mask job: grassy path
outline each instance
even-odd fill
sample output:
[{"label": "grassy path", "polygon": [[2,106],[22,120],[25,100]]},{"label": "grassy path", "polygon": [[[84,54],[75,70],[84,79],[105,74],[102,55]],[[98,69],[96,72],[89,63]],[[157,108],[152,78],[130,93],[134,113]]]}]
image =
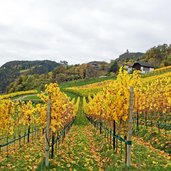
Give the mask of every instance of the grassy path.
[{"label": "grassy path", "polygon": [[84,171],[91,170],[99,170],[99,168],[102,168],[101,163],[101,158],[99,153],[97,144],[96,144],[93,136],[92,125],[82,126],[82,127],[75,125],[74,125],[69,133],[66,138],[64,143],[60,146],[58,154],[55,157],[55,163],[53,163],[57,165],[57,170],[86,170]]}]

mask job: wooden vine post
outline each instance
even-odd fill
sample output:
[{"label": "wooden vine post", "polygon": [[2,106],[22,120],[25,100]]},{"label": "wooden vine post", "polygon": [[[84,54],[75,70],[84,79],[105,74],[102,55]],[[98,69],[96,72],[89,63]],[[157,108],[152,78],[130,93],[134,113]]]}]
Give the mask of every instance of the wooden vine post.
[{"label": "wooden vine post", "polygon": [[46,128],[45,137],[46,145],[45,160],[45,166],[48,167],[49,167],[49,161],[50,147],[50,136],[49,138],[50,130],[50,119],[51,109],[50,104],[51,106],[50,101],[50,99],[48,99],[47,108],[47,117]]},{"label": "wooden vine post", "polygon": [[55,135],[56,134],[52,133],[52,137],[51,150],[51,158],[55,157],[54,156],[54,147]]},{"label": "wooden vine post", "polygon": [[115,139],[116,133],[116,124],[114,119],[113,124],[113,149],[117,148],[116,147],[116,137]]},{"label": "wooden vine post", "polygon": [[102,134],[102,124],[101,113],[100,114],[100,134]]},{"label": "wooden vine post", "polygon": [[[30,140],[30,124],[29,122],[28,131],[27,141],[29,144]],[[29,121],[30,123],[30,119],[29,117]]]},{"label": "wooden vine post", "polygon": [[132,136],[133,120],[133,109],[134,93],[134,88],[132,87],[130,87],[130,105],[129,112],[128,127],[127,142],[127,167],[130,167],[131,163],[131,152]]}]

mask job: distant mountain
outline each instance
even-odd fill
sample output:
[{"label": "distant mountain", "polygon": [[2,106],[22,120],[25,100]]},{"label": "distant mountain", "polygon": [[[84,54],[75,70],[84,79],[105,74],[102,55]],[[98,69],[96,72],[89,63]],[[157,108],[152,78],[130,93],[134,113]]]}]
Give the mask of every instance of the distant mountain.
[{"label": "distant mountain", "polygon": [[51,71],[55,69],[54,68],[58,67],[60,64],[53,61],[45,60],[41,61],[35,60],[37,61],[14,61],[8,62],[0,67],[0,93],[2,93],[6,91],[7,86],[11,83],[17,78],[22,75],[42,74],[46,74]]},{"label": "distant mountain", "polygon": [[128,51],[123,54],[119,56],[120,57],[115,60],[118,62],[126,61],[133,60],[138,60],[145,54],[141,52],[130,52],[127,50]]}]

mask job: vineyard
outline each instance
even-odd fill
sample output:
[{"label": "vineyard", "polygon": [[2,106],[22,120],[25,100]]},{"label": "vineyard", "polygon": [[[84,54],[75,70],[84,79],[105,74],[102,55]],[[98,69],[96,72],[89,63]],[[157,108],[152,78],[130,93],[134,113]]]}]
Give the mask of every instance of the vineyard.
[{"label": "vineyard", "polygon": [[[164,171],[171,170],[171,76],[170,67],[166,67],[155,71],[151,75],[143,76],[136,70],[133,74],[129,74],[121,67],[116,80],[108,80],[79,86],[60,88],[55,82],[45,86],[45,92],[39,93],[34,90],[12,94],[1,95],[0,100],[0,170],[75,170],[93,170],[149,170]],[[35,94],[40,100],[38,103],[33,100],[18,100],[12,97],[24,96],[29,94]]]}]

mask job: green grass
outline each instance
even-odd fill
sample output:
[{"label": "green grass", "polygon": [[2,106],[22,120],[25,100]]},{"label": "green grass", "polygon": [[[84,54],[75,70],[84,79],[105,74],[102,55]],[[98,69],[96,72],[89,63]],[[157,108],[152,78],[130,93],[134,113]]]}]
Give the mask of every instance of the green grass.
[{"label": "green grass", "polygon": [[169,130],[165,132],[166,131],[162,129],[161,128],[159,133],[158,128],[154,127],[155,126],[150,126],[146,127],[142,125],[139,125],[139,129],[138,132],[134,132],[134,135],[140,138],[143,138],[143,140],[149,143],[155,148],[165,152],[171,155],[171,142],[170,144],[171,139],[171,135]]},{"label": "green grass", "polygon": [[80,100],[80,104],[78,114],[75,121],[75,125],[81,126],[84,125],[84,126],[88,124],[89,122],[85,116],[83,112],[82,105],[83,101],[81,97]]},{"label": "green grass", "polygon": [[73,92],[71,92],[67,90],[62,90],[69,98],[70,96],[70,99],[76,98],[75,99],[78,97],[78,94]]},{"label": "green grass", "polygon": [[60,86],[62,89],[65,88],[79,86],[81,86],[94,83],[108,80],[114,80],[117,78],[115,77],[105,77],[101,78],[94,78],[84,79],[72,81],[66,82],[61,83]]}]

